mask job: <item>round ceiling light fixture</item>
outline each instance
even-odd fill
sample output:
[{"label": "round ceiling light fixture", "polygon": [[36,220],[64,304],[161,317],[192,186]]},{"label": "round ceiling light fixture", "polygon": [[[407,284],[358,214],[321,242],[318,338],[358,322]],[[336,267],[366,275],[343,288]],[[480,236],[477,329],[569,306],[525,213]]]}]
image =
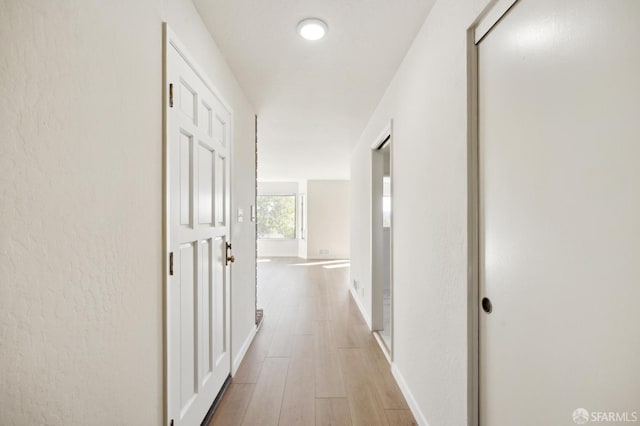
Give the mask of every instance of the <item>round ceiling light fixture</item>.
[{"label": "round ceiling light fixture", "polygon": [[310,41],[314,41],[322,39],[328,31],[328,27],[326,23],[320,19],[314,18],[309,18],[303,20],[298,24],[297,29],[298,34],[303,38]]}]

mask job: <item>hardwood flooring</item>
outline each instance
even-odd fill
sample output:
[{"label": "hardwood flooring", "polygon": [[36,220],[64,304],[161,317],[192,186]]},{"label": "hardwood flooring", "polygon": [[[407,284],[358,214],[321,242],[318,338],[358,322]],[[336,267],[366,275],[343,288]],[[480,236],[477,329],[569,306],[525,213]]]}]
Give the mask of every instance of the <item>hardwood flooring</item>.
[{"label": "hardwood flooring", "polygon": [[348,263],[312,261],[288,259],[263,259],[258,265],[258,298],[264,310],[264,319],[261,327],[214,415],[210,425],[280,425],[284,426],[307,425],[416,425],[415,421],[392,375],[387,361],[363,319],[348,290]]}]

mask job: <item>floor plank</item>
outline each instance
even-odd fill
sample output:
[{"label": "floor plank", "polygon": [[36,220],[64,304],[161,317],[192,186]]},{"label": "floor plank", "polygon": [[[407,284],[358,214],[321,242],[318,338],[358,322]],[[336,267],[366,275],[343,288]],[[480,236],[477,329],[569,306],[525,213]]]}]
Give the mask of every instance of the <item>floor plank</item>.
[{"label": "floor plank", "polygon": [[235,376],[233,378],[234,383],[256,383],[258,379],[263,363],[272,344],[273,337],[279,321],[279,315],[275,315],[270,314],[263,317],[263,322]]},{"label": "floor plank", "polygon": [[418,425],[414,418],[410,411],[407,409],[405,410],[386,410],[385,413],[390,426],[411,426]]},{"label": "floor plank", "polygon": [[315,426],[348,426],[352,425],[348,400],[345,398],[316,398],[315,410],[316,414],[315,421]]},{"label": "floor plank", "polygon": [[270,357],[289,357],[291,352],[291,337],[296,318],[297,308],[292,308],[288,307],[283,309],[279,320],[278,326],[274,334],[267,356]]},{"label": "floor plank", "polygon": [[344,372],[352,421],[355,425],[387,425],[388,423],[376,388],[371,377],[371,372],[365,360],[365,352],[359,348],[350,348],[346,349],[340,349],[340,359]]},{"label": "floor plank", "polygon": [[241,424],[250,400],[252,396],[255,384],[240,384],[232,383],[229,386],[209,425],[222,426],[235,426]]},{"label": "floor plank", "polygon": [[382,405],[385,409],[408,410],[409,408],[391,372],[390,364],[389,363],[377,344],[368,347],[364,349],[366,361],[371,369],[371,376],[377,391]]},{"label": "floor plank", "polygon": [[211,425],[365,425],[412,425],[415,421],[391,373],[389,364],[369,330],[348,289],[349,268],[326,268],[323,262],[287,258],[258,263],[259,286],[258,290],[259,306],[265,310],[263,323],[213,418]]},{"label": "floor plank", "polygon": [[313,336],[309,335],[292,336],[292,347],[281,412],[280,417],[280,425],[313,425],[315,421],[315,408],[314,375]]},{"label": "floor plank", "polygon": [[346,396],[339,354],[339,352],[332,334],[332,325],[331,321],[315,321],[314,349],[315,361],[315,396],[319,398],[337,398]]},{"label": "floor plank", "polygon": [[251,426],[258,425],[278,425],[279,421],[281,407],[289,362],[289,358],[266,358],[245,415],[242,424]]},{"label": "floor plank", "polygon": [[307,297],[301,298],[300,304],[297,309],[295,314],[296,316],[293,325],[292,330],[292,334],[297,335],[309,335],[314,334],[313,325],[313,298]]}]

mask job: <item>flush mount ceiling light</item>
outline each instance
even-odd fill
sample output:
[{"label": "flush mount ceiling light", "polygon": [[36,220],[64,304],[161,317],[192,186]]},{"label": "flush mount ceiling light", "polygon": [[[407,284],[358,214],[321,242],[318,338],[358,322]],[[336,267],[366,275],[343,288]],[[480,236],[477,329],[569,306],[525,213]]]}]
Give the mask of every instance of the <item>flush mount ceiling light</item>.
[{"label": "flush mount ceiling light", "polygon": [[302,20],[298,25],[297,30],[298,34],[303,38],[310,41],[314,41],[322,39],[326,34],[328,30],[327,24],[323,21],[319,19],[315,18],[310,18]]}]

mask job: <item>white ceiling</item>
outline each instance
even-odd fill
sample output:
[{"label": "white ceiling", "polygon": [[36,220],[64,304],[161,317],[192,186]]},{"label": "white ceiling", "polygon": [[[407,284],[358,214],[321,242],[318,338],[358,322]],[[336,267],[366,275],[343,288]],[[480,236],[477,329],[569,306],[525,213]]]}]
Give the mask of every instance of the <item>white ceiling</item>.
[{"label": "white ceiling", "polygon": [[[258,114],[259,179],[266,181],[286,181],[302,179],[348,179],[351,149],[357,140],[435,0],[194,0],[195,5]],[[297,22],[308,17],[317,17],[328,23],[328,36],[313,43],[302,39],[296,33]]]}]

